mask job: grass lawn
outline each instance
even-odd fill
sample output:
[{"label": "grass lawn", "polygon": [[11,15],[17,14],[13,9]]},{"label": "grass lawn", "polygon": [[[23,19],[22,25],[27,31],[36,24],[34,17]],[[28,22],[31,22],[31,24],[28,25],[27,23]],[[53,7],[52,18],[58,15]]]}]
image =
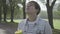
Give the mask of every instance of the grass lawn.
[{"label": "grass lawn", "polygon": [[54,19],[53,22],[55,30],[56,29],[60,29],[60,19]]},{"label": "grass lawn", "polygon": [[60,34],[60,19],[55,19],[54,18],[53,23],[55,29],[53,30],[53,34]]}]

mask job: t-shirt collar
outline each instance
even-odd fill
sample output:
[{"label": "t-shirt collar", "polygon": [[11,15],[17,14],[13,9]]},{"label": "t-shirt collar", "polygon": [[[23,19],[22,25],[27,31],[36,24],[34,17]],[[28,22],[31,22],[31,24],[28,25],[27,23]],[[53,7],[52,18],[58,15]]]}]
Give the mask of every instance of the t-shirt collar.
[{"label": "t-shirt collar", "polygon": [[[38,15],[35,21],[33,22],[36,22],[32,24],[36,25],[39,20],[39,19]],[[28,23],[28,19],[26,19],[26,25]]]}]

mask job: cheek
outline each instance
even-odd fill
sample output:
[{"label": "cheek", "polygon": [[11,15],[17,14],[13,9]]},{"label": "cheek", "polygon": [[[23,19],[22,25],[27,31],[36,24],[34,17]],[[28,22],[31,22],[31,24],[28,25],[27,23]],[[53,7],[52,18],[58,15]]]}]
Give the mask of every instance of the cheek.
[{"label": "cheek", "polygon": [[31,8],[29,8],[24,11],[28,13],[29,11],[29,13],[33,11]]}]

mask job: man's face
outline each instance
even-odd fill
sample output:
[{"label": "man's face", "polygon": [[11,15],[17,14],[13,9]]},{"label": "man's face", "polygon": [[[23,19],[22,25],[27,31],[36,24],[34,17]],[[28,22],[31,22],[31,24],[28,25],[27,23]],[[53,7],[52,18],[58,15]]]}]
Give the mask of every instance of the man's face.
[{"label": "man's face", "polygon": [[36,14],[37,14],[38,11],[36,9],[33,3],[31,4],[32,3],[28,3],[26,7],[26,11],[24,11],[28,14],[33,14],[31,15]]}]

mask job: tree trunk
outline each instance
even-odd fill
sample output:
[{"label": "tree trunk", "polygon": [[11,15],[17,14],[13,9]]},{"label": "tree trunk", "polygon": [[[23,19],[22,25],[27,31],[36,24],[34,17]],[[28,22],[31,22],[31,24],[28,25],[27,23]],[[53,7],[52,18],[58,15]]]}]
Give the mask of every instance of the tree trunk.
[{"label": "tree trunk", "polygon": [[4,20],[6,23],[6,15],[7,9],[6,8],[8,7],[4,6],[3,10],[4,8],[3,12],[4,10]]},{"label": "tree trunk", "polygon": [[57,0],[53,0],[52,5],[51,3],[51,7],[49,4],[49,0],[47,0],[46,6],[47,8],[47,12],[48,14],[49,24],[52,26],[50,27],[54,29],[53,22],[53,13],[52,10],[53,12],[53,7],[56,1]]},{"label": "tree trunk", "polygon": [[15,22],[13,21],[14,15],[13,17],[14,13],[14,6],[11,6],[11,22]]},{"label": "tree trunk", "polygon": [[1,9],[2,11],[1,6],[1,0],[0,1],[0,24],[1,22],[2,17],[1,14]]},{"label": "tree trunk", "polygon": [[25,8],[25,4],[26,0],[24,0],[23,3],[23,19],[27,18],[26,17]]},{"label": "tree trunk", "polygon": [[0,24],[2,20],[2,10],[3,4],[3,0],[0,0]]},{"label": "tree trunk", "polygon": [[3,7],[4,19],[5,23],[6,21],[6,13],[7,11],[6,0],[3,0]]},{"label": "tree trunk", "polygon": [[51,7],[47,9],[48,17],[49,23],[52,29],[53,28],[54,30],[53,21],[53,12],[52,11],[53,9]]},{"label": "tree trunk", "polygon": [[14,14],[14,8],[15,6],[13,1],[11,0],[10,3],[11,1],[10,7],[11,5],[11,21],[13,24],[14,20],[13,22]]}]

